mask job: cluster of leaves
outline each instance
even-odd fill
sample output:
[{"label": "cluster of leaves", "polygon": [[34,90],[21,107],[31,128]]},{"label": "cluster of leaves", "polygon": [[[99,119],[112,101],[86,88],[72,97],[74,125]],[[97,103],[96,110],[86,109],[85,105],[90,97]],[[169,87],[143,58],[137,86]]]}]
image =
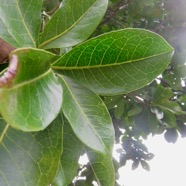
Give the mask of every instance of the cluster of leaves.
[{"label": "cluster of leaves", "polygon": [[[34,185],[45,186],[50,184],[64,186],[69,185],[77,174],[79,165],[78,160],[81,155],[86,153],[90,161],[86,166],[86,173],[80,169],[86,180],[76,180],[76,185],[85,183],[91,185],[94,180],[100,185],[107,186],[115,185],[115,173],[112,152],[114,141],[122,143],[124,149],[125,159],[134,159],[133,169],[140,163],[147,171],[149,165],[145,162],[153,157],[139,141],[140,137],[146,138],[149,133],[156,133],[163,128],[165,130],[172,129],[178,118],[184,118],[184,113],[180,96],[169,87],[165,87],[162,83],[149,86],[138,90],[151,82],[166,69],[173,55],[173,48],[159,35],[143,29],[126,29],[113,31],[87,40],[101,21],[107,9],[108,0],[65,0],[61,1],[55,0],[48,1],[36,0],[0,0],[0,35],[3,45],[9,43],[8,51],[12,51],[9,55],[10,64],[6,72],[6,65],[1,65],[0,92],[0,161],[0,185]],[[142,15],[146,0],[142,3],[144,7],[136,1],[122,1],[126,4],[122,10],[126,11],[125,7],[129,8],[126,21],[129,26],[133,21],[137,25],[136,20],[131,21],[131,17],[135,17],[131,11],[133,6],[140,6],[139,13]],[[6,60],[7,53],[3,55],[2,60]],[[163,118],[158,117],[160,112],[164,114]],[[153,7],[158,4],[154,3],[147,5]],[[121,1],[116,1],[117,6],[121,5]],[[97,35],[101,27],[92,35]]]},{"label": "cluster of leaves", "polygon": [[186,18],[184,10],[186,6],[185,0],[176,1],[172,0],[160,1],[162,0],[144,0],[140,1],[134,0],[127,1],[115,0],[110,0],[110,5],[106,15],[94,34],[97,35],[97,34],[111,30],[116,30],[120,28],[134,27],[146,28],[162,35],[174,47],[175,51],[172,62],[164,72],[152,83],[146,87],[128,94],[124,94],[119,96],[104,97],[104,101],[113,119],[117,143],[121,143],[123,147],[123,151],[121,153],[121,166],[129,159],[134,161],[134,166],[139,164],[134,160],[138,159],[141,152],[135,150],[135,155],[133,152],[135,148],[130,151],[124,144],[129,141],[133,144],[133,140],[134,140],[141,144],[141,138],[146,139],[148,135],[164,134],[165,138],[168,142],[175,143],[179,134],[183,137],[186,137],[186,112],[185,100],[186,94],[186,72],[185,57],[186,45],[185,28]]},{"label": "cluster of leaves", "polygon": [[142,167],[148,171],[150,170],[150,167],[146,161],[147,161],[151,160],[154,156],[153,154],[148,152],[148,150],[146,146],[142,144],[142,142],[129,138],[131,137],[126,138],[128,137],[122,139],[122,146],[125,151],[118,149],[121,151],[120,158],[120,165],[123,166],[126,164],[127,160],[131,160],[133,161],[132,166],[132,170],[134,170],[141,164]]}]

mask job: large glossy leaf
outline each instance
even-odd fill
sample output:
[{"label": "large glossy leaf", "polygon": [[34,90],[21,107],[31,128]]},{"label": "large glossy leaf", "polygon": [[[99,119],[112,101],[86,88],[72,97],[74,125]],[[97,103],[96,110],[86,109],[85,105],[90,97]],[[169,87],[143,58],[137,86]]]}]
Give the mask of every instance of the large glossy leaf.
[{"label": "large glossy leaf", "polygon": [[156,34],[146,30],[138,29],[124,29],[126,30],[115,31],[92,39],[76,47],[62,57],[53,64],[53,68],[59,70],[59,72],[73,78],[96,93],[102,95],[108,95],[126,93],[133,91],[142,87],[149,83],[166,68],[173,54],[173,49],[163,38]]},{"label": "large glossy leaf", "polygon": [[79,141],[72,130],[71,126],[70,125],[67,120],[63,117],[63,153],[62,153],[60,162],[61,162],[59,166],[58,173],[57,173],[52,185],[57,186],[65,186],[70,184],[77,174],[78,168],[79,166],[78,161],[83,149],[84,149],[84,145]]},{"label": "large glossy leaf", "polygon": [[112,160],[112,156],[108,154],[101,154],[91,150],[87,150],[87,154],[92,168],[96,178],[96,182],[97,181],[99,185],[106,186],[114,186],[115,180],[115,172]]},{"label": "large glossy leaf", "polygon": [[[26,131],[36,131],[41,130],[47,127],[55,118],[60,110],[62,102],[62,88],[50,67],[50,63],[54,56],[54,55],[48,52],[41,50],[25,48],[13,52],[10,66],[8,69],[7,73],[10,74],[10,77],[6,75],[8,80],[7,84],[0,87],[0,112],[6,121],[13,127]],[[12,67],[14,73],[16,70],[16,76],[11,78]],[[18,66],[13,66],[17,64]],[[17,67],[17,69],[13,68]]]},{"label": "large glossy leaf", "polygon": [[54,177],[56,173],[58,166],[62,149],[62,130],[61,119],[59,115],[54,121],[47,129],[41,132],[34,133],[27,133],[13,129],[8,125],[0,118],[0,185],[3,186],[46,186],[50,184]]},{"label": "large glossy leaf", "polygon": [[40,30],[41,24],[41,14],[42,0],[0,0],[0,38],[4,39],[7,42],[16,48],[21,47],[36,47],[37,45],[37,41]]},{"label": "large glossy leaf", "polygon": [[107,8],[108,0],[63,0],[63,1],[60,7],[50,20],[45,26],[43,31],[40,36],[40,48],[53,48],[70,47],[76,45],[85,40],[90,36],[97,26],[103,17]]},{"label": "large glossy leaf", "polygon": [[64,76],[60,76],[61,81],[64,93],[63,94],[63,100],[62,109],[66,118],[67,118],[74,132],[79,139],[90,148],[94,149],[103,153],[107,152],[111,152],[114,139],[114,132],[111,119],[105,105],[101,99],[91,91],[80,85],[71,79]]}]

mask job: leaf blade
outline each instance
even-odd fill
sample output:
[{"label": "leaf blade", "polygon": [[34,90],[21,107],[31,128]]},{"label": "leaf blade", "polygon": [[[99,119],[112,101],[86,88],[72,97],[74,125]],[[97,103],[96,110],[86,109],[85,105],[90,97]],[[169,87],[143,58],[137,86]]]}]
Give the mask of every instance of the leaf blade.
[{"label": "leaf blade", "polygon": [[97,94],[102,95],[110,95],[128,93],[144,86],[149,83],[166,68],[173,54],[173,48],[160,36],[149,31],[141,29],[126,29],[117,31],[102,35],[92,39],[76,47],[56,61],[51,67],[59,72],[74,79],[88,88]]},{"label": "leaf blade", "polygon": [[7,42],[16,48],[23,47],[36,47],[37,45],[37,39],[39,35],[41,23],[41,14],[42,0],[27,0],[23,1],[11,0],[1,0],[0,3],[1,4],[0,9],[0,38],[2,38]]},{"label": "leaf blade", "polygon": [[[90,36],[101,20],[107,8],[108,0],[86,0],[88,1],[80,0],[64,0],[58,10],[46,25],[43,32],[40,35],[40,48],[52,48],[71,47],[85,40]],[[57,29],[51,29],[51,27],[55,28]],[[63,19],[60,18],[63,17]]]},{"label": "leaf blade", "polygon": [[[0,169],[0,185],[6,186],[11,185],[21,186],[22,185],[32,186],[46,185],[50,184],[54,177],[57,170],[62,149],[62,128],[60,116],[58,116],[51,126],[45,130],[41,132],[35,133],[27,133],[20,131],[14,129],[9,126],[0,118],[0,139],[1,137],[0,146],[0,162],[1,160]],[[2,130],[6,128],[8,130]],[[2,132],[4,132],[3,137]]]},{"label": "leaf blade", "polygon": [[78,161],[84,146],[77,138],[72,130],[72,129],[69,123],[65,117],[63,115],[63,152],[60,159],[60,165],[57,173],[55,179],[54,179],[52,184],[53,184],[56,186],[60,186],[69,185],[77,174],[77,171],[79,166]]},{"label": "leaf blade", "polygon": [[[36,49],[26,48],[17,50],[13,54],[17,56],[18,64],[15,78],[11,80],[11,86],[5,86],[0,88],[0,112],[4,118],[12,127],[26,131],[36,131],[41,130],[47,127],[55,118],[58,114],[60,110],[62,102],[62,88],[51,69],[50,68],[50,63],[54,56],[54,55],[48,52]],[[7,72],[12,70],[10,68]]]},{"label": "leaf blade", "polygon": [[113,186],[115,182],[115,172],[112,160],[112,158],[111,154],[101,154],[92,150],[87,149],[87,154],[92,168],[94,172],[95,176],[97,179],[98,184],[101,185]]},{"label": "leaf blade", "polygon": [[79,139],[85,144],[91,148],[95,149],[95,150],[103,153],[111,151],[114,140],[114,132],[111,119],[105,106],[101,99],[96,95],[92,92],[76,83],[76,82],[69,78],[64,76],[60,76],[62,85],[64,91],[62,109],[65,116],[68,120],[74,132]]},{"label": "leaf blade", "polygon": [[178,115],[185,114],[185,113],[182,109],[180,105],[175,101],[172,101],[170,100],[174,95],[171,89],[163,87],[164,86],[159,85],[158,86],[155,93],[154,92],[153,101],[153,105],[161,108],[164,110],[164,109],[173,113],[174,114]]}]

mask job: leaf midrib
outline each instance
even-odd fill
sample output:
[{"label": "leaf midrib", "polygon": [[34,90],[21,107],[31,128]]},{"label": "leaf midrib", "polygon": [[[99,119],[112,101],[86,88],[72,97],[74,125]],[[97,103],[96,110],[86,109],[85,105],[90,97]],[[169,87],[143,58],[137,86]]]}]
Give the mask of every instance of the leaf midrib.
[{"label": "leaf midrib", "polygon": [[104,64],[104,65],[100,63],[101,65],[84,66],[74,66],[68,67],[62,66],[64,67],[58,66],[52,66],[56,64],[54,63],[57,63],[57,61],[52,64],[51,68],[57,70],[57,69],[64,70],[75,70],[82,69],[80,70],[84,69],[99,68],[110,67],[119,65],[118,66],[125,64],[131,63],[134,62],[138,62],[149,59],[156,57],[165,55],[166,54],[170,54],[174,51],[171,50],[170,51],[161,53],[157,55],[154,55],[143,58],[132,60],[122,62],[118,62],[117,64],[117,62],[109,64]]},{"label": "leaf midrib", "polygon": [[[92,6],[91,7],[87,9],[87,11],[83,14],[82,15],[79,19],[76,19],[78,20],[67,29],[60,34],[59,34],[54,37],[52,37],[52,38],[47,40],[41,44],[40,44],[38,48],[42,48],[42,47],[47,45],[49,43],[57,39],[61,36],[64,35],[75,27],[82,19],[89,11],[91,8],[92,10],[92,8],[95,4],[97,0],[92,4]],[[48,22],[46,25],[49,24]]]},{"label": "leaf midrib", "polygon": [[6,125],[2,133],[1,132],[0,140],[0,144],[2,144],[3,139],[6,134],[7,130],[8,130],[9,126],[7,123]]},{"label": "leaf midrib", "polygon": [[68,85],[62,76],[60,74],[61,79],[62,78],[66,85],[68,89],[68,90],[70,93],[73,99],[80,110],[83,115],[86,119],[90,125],[88,126],[91,126],[92,130],[95,132],[96,136],[97,136],[104,147],[104,150],[108,150],[104,143],[97,132],[96,131],[92,125],[90,121],[87,117],[84,112],[81,108],[81,107],[77,101],[76,102],[76,98],[75,98],[73,93]]},{"label": "leaf midrib", "polygon": [[52,72],[52,69],[49,69],[49,70],[39,76],[36,77],[32,79],[26,81],[22,83],[20,83],[16,85],[11,88],[7,89],[11,91],[12,90],[14,90],[26,85],[30,84],[37,81],[37,80],[41,79],[45,76],[46,76]]}]

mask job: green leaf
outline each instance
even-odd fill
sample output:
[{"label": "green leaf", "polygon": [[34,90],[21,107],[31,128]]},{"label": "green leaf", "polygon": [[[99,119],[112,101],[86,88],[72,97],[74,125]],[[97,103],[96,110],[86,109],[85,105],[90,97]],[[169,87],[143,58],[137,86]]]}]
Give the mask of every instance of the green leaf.
[{"label": "green leaf", "polygon": [[16,48],[23,47],[36,47],[41,25],[41,16],[42,0],[0,0],[0,38],[1,38]]},{"label": "green leaf", "polygon": [[112,32],[96,37],[76,47],[56,61],[52,66],[53,69],[57,69],[61,73],[74,79],[90,89],[94,92],[100,95],[111,95],[124,93],[128,93],[137,89],[141,88],[149,83],[165,70],[173,54],[173,48],[160,36],[147,30],[137,29],[126,29],[124,30]]},{"label": "green leaf", "polygon": [[61,166],[59,171],[55,179],[55,182],[53,182],[54,186],[65,186],[69,184],[76,175],[77,174],[78,162],[79,157],[82,151],[82,149],[86,149],[87,154],[90,161],[91,167],[92,168],[94,173],[97,180],[96,181],[102,185],[113,186],[114,184],[115,179],[114,174],[114,168],[113,166],[111,152],[106,154],[104,154],[91,150],[87,148],[75,137],[73,132],[67,120],[65,119],[64,118],[63,132],[64,130],[63,152],[61,158]]},{"label": "green leaf", "polygon": [[87,39],[92,33],[98,25],[103,17],[105,13],[107,8],[108,0],[63,0],[59,9],[47,23],[43,31],[40,35],[40,48],[53,48],[70,47],[78,44]]},{"label": "green leaf", "polygon": [[174,95],[171,89],[163,87],[164,86],[158,85],[158,88],[157,86],[156,91],[153,98],[153,105],[169,111],[176,115],[185,114],[184,110],[183,112],[179,104],[175,101],[170,101],[170,97],[171,99]]},{"label": "green leaf", "polygon": [[49,185],[53,179],[55,175],[57,170],[62,149],[62,130],[61,119],[59,115],[50,126],[45,130],[40,132],[34,133],[27,133],[13,129],[8,125],[0,118],[0,178],[0,186],[34,186]]},{"label": "green leaf", "polygon": [[125,100],[123,100],[123,95],[118,95],[120,96],[116,95],[114,96],[104,97],[104,102],[108,109],[109,109],[115,108],[116,105],[121,102]]},{"label": "green leaf", "polygon": [[119,100],[121,101],[117,103],[117,107],[115,108],[114,113],[115,117],[119,119],[120,118],[121,118],[124,113],[125,109],[125,104],[126,104],[123,98],[122,100]]},{"label": "green leaf", "polygon": [[174,68],[175,72],[175,75],[178,79],[181,78],[185,79],[186,77],[186,65],[185,64],[183,65],[179,65]]},{"label": "green leaf", "polygon": [[11,71],[12,65],[18,63],[15,70],[16,76],[12,79],[8,79],[7,85],[0,87],[0,112],[4,118],[12,127],[26,131],[36,131],[41,130],[47,127],[55,118],[58,114],[61,108],[62,100],[62,88],[50,67],[50,63],[54,57],[54,55],[46,51],[28,48],[23,48],[25,49],[20,49],[13,52],[11,61],[10,66],[7,72]]},{"label": "green leaf", "polygon": [[77,174],[78,168],[79,166],[78,161],[84,146],[77,138],[72,130],[71,126],[70,125],[63,115],[63,153],[62,153],[60,162],[61,162],[59,167],[58,172],[54,180],[52,185],[57,186],[64,186],[69,185]]},{"label": "green leaf", "polygon": [[68,120],[74,132],[79,139],[85,144],[89,147],[103,153],[111,152],[114,140],[114,131],[111,119],[106,107],[103,102],[99,97],[89,90],[69,78],[64,76],[60,76],[62,86],[64,91],[63,96],[63,100],[62,109],[65,116]]},{"label": "green leaf", "polygon": [[151,110],[146,109],[147,119],[147,120],[149,124],[148,126],[149,130],[152,134],[153,135],[157,134],[158,129],[159,130],[158,126],[159,127],[157,118],[155,114],[150,111]]},{"label": "green leaf", "polygon": [[115,182],[115,172],[112,160],[112,158],[111,154],[104,154],[98,153],[94,151],[90,150],[87,149],[87,154],[92,168],[96,178],[99,185],[108,186],[113,186]]},{"label": "green leaf", "polygon": [[175,114],[174,114],[168,110],[163,110],[164,116],[162,120],[164,125],[168,128],[172,128],[177,127],[177,123],[176,119]]},{"label": "green leaf", "polygon": [[158,128],[158,122],[155,114],[152,113],[149,109],[150,108],[145,108],[140,114],[135,117],[135,124],[136,132],[140,133],[144,138],[148,136],[146,135],[149,135],[149,133],[155,134],[157,132]]},{"label": "green leaf", "polygon": [[130,109],[127,113],[127,116],[132,117],[130,116],[134,116],[140,113],[141,111],[142,113],[143,108],[139,106],[135,105],[134,107]]}]

